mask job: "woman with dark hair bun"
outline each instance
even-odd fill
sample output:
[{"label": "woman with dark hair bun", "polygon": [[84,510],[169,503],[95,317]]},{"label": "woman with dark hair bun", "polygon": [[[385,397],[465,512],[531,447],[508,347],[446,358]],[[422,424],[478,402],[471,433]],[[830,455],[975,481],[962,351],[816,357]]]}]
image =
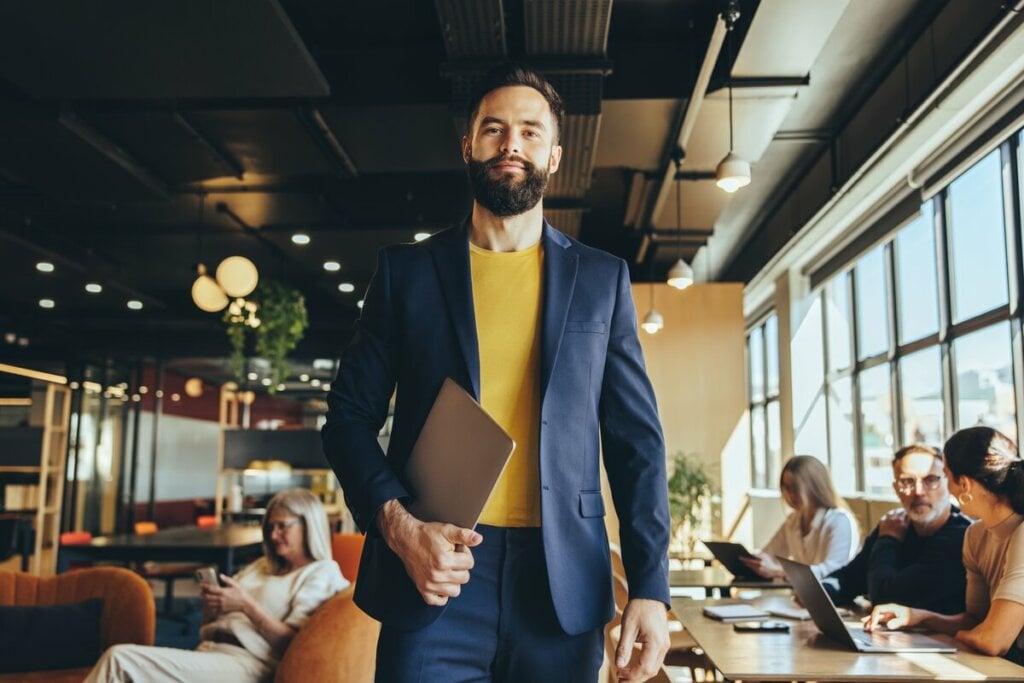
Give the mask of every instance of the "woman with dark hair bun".
[{"label": "woman with dark hair bun", "polygon": [[895,604],[877,605],[864,625],[868,630],[884,625],[891,629],[919,626],[953,635],[961,642],[985,654],[1002,656],[1024,665],[1024,464],[1015,445],[1008,437],[989,427],[977,426],[958,431],[946,443],[944,449],[946,474],[950,491],[956,497],[963,513],[978,520],[966,531],[963,548],[964,564],[967,571],[966,612],[949,616]]}]

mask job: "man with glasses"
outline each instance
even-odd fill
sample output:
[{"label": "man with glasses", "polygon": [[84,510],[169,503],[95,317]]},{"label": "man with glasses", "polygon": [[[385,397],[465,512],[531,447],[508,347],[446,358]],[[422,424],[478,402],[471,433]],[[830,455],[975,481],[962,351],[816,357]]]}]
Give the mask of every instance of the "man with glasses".
[{"label": "man with glasses", "polygon": [[943,470],[943,456],[938,450],[922,445],[909,445],[896,452],[893,459],[894,488],[903,506],[885,514],[867,539],[860,553],[847,565],[826,578],[823,584],[837,604],[850,604],[856,596],[864,595],[875,604],[894,602],[947,614],[955,614],[964,611],[966,573],[961,559],[964,534],[971,521],[952,506]]}]

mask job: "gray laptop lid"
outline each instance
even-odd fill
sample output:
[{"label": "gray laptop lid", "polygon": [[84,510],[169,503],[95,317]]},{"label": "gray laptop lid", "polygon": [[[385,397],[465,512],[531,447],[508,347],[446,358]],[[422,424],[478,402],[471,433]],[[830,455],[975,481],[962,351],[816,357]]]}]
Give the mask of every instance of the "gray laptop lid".
[{"label": "gray laptop lid", "polygon": [[490,495],[515,447],[515,443],[469,394],[450,378],[446,378],[412,450],[406,469],[406,480],[412,499],[409,509],[417,518],[425,521],[450,523],[465,528],[474,528]]},{"label": "gray laptop lid", "polygon": [[830,638],[853,649],[857,649],[857,645],[844,624],[829,596],[808,565],[777,557],[776,559],[781,563],[788,581],[810,615],[817,628]]},{"label": "gray laptop lid", "polygon": [[[923,634],[896,631],[876,633],[859,632],[856,639],[843,622],[830,597],[808,565],[778,557],[790,584],[811,616],[816,627],[831,639],[852,649],[863,652],[956,652],[956,648]],[[858,642],[858,638],[863,638],[863,642]]]}]

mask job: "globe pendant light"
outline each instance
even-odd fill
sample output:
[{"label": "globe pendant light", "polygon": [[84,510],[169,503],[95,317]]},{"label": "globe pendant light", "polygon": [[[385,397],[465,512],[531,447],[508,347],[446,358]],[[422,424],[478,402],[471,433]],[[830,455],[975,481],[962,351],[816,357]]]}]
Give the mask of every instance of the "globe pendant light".
[{"label": "globe pendant light", "polygon": [[243,256],[232,256],[223,260],[218,266],[216,272],[216,280],[227,295],[233,298],[245,297],[253,291],[258,283],[258,272],[253,262]]},{"label": "globe pendant light", "polygon": [[217,312],[223,310],[229,304],[229,299],[216,280],[208,275],[205,266],[200,263],[197,267],[198,276],[191,287],[191,296],[197,307],[206,312]]}]

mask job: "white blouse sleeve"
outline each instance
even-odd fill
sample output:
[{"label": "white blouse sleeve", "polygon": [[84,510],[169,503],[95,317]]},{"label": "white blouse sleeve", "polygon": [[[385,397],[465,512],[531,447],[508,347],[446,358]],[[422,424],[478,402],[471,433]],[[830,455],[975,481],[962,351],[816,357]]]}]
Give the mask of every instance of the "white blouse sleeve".
[{"label": "white blouse sleeve", "polygon": [[850,561],[853,549],[855,530],[851,516],[841,509],[833,509],[827,514],[820,531],[821,535],[819,542],[822,560],[817,563],[811,565],[812,571],[819,579],[829,575],[834,571],[844,566]]},{"label": "white blouse sleeve", "polygon": [[306,576],[297,588],[292,598],[290,610],[283,620],[287,624],[297,629],[301,628],[312,613],[322,604],[348,585],[348,581],[343,577],[337,564],[333,561],[326,561]]}]

